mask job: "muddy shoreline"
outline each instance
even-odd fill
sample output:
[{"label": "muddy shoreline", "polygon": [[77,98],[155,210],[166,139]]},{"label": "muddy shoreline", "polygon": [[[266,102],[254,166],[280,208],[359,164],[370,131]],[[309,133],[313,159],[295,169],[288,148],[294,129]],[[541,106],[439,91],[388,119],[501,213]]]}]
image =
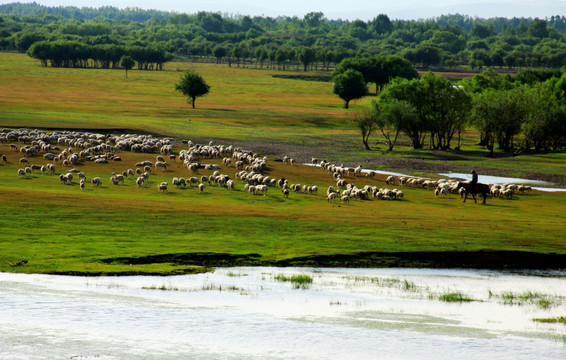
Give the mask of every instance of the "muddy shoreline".
[{"label": "muddy shoreline", "polygon": [[143,265],[159,263],[168,263],[185,266],[196,266],[205,268],[249,266],[290,267],[360,268],[450,268],[504,270],[566,270],[566,254],[549,254],[514,251],[490,251],[486,250],[465,252],[454,251],[410,252],[363,252],[351,254],[311,255],[280,260],[270,260],[256,253],[246,254],[211,253],[212,252],[190,253],[164,254],[139,257],[123,257],[103,259],[101,262],[108,265]]}]

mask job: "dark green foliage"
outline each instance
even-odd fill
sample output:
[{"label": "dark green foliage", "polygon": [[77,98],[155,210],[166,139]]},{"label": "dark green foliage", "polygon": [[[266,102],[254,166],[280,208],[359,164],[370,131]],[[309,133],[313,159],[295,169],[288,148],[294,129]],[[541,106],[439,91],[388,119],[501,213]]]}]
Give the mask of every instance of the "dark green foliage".
[{"label": "dark green foliage", "polygon": [[189,71],[180,77],[179,83],[175,84],[175,90],[179,92],[188,97],[193,108],[195,108],[195,101],[197,97],[204,96],[210,92],[210,87],[201,76],[197,72]]},{"label": "dark green foliage", "polygon": [[128,70],[132,69],[135,64],[135,61],[129,56],[127,55],[123,55],[120,60],[120,64],[126,71],[126,79]]},{"label": "dark green foliage", "polygon": [[[384,13],[367,22],[361,21],[329,20],[320,12],[309,13],[303,18],[281,16],[276,19],[267,17],[225,16],[219,13],[201,12],[194,14],[181,14],[131,8],[121,10],[108,6],[99,8],[47,7],[35,3],[27,4],[12,3],[0,6],[0,27],[0,49],[26,51],[33,43],[44,40],[59,41],[76,41],[84,47],[105,44],[112,44],[123,48],[138,47],[157,49],[180,56],[208,57],[213,56],[219,59],[230,54],[239,61],[255,57],[256,61],[265,61],[264,53],[255,51],[258,46],[265,46],[270,58],[270,66],[286,67],[302,64],[304,69],[322,60],[324,69],[330,68],[330,62],[339,63],[343,58],[357,55],[367,57],[382,55],[402,56],[413,64],[428,68],[439,66],[472,66],[477,69],[489,66],[528,67],[548,67],[559,68],[566,65],[566,16],[554,16],[546,20],[537,19],[475,18],[459,15],[446,15],[433,19],[417,20],[392,20]],[[96,66],[103,61],[99,55],[88,59],[91,66]],[[214,48],[221,45],[229,52],[225,55],[214,54]],[[274,58],[280,47],[286,48],[285,57]],[[140,61],[130,54],[143,69],[147,62]],[[154,62],[153,69],[161,67]],[[111,66],[117,65],[119,56]],[[311,49],[308,54],[304,50]]]},{"label": "dark green foliage", "polygon": [[348,109],[350,101],[356,99],[363,97],[367,93],[367,89],[363,75],[359,71],[352,69],[347,69],[344,73],[338,74],[333,77],[334,86],[333,87],[333,92],[345,101],[344,108]]}]

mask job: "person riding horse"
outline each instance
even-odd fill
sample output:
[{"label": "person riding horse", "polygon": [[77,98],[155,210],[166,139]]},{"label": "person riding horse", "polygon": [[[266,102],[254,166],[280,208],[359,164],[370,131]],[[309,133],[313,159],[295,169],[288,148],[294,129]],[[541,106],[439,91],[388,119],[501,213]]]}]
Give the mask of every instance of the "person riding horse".
[{"label": "person riding horse", "polygon": [[473,186],[478,183],[478,176],[477,172],[473,169],[471,172],[472,174],[472,178],[470,182],[470,185]]},{"label": "person riding horse", "polygon": [[480,183],[478,183],[478,175],[476,171],[472,169],[472,177],[471,181],[467,182],[458,182],[458,188],[463,187],[465,191],[464,203],[466,201],[468,194],[472,195],[473,199],[477,203],[475,195],[480,193],[483,197],[483,201],[482,204],[485,204],[487,195],[490,193],[490,189],[488,185]]}]

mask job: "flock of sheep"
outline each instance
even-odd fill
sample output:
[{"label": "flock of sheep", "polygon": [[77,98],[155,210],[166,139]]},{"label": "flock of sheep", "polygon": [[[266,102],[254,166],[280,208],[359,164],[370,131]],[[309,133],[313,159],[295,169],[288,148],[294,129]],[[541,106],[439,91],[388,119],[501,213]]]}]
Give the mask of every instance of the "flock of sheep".
[{"label": "flock of sheep", "polygon": [[[22,154],[19,162],[18,177],[28,177],[35,171],[47,174],[56,174],[55,162],[67,170],[58,176],[61,184],[70,184],[76,176],[79,180],[80,189],[84,190],[87,180],[85,174],[75,167],[88,161],[100,164],[123,161],[115,152],[126,151],[149,153],[159,153],[154,160],[137,161],[135,168],[130,168],[121,173],[112,173],[108,180],[114,185],[123,184],[126,178],[136,177],[136,187],[142,187],[149,178],[152,172],[167,170],[171,162],[181,162],[188,172],[187,177],[174,177],[171,182],[173,187],[197,187],[202,194],[206,185],[214,185],[232,190],[236,187],[234,181],[229,175],[220,173],[223,167],[227,169],[236,168],[234,178],[244,183],[243,191],[255,195],[267,195],[269,188],[279,188],[285,198],[291,193],[318,195],[318,185],[291,184],[284,178],[276,179],[264,174],[269,162],[268,158],[234,146],[215,145],[212,141],[207,145],[195,144],[191,141],[183,141],[184,148],[175,154],[171,138],[157,138],[150,135],[128,134],[116,135],[77,131],[46,131],[23,129],[0,129],[0,143],[10,143],[10,151],[18,151]],[[351,199],[366,200],[404,200],[404,192],[396,188],[391,189],[368,185],[359,187],[347,180],[346,176],[353,177],[357,182],[359,178],[373,179],[377,173],[373,171],[363,171],[362,167],[350,168],[333,164],[313,158],[312,163],[318,165],[329,173],[336,184],[328,187],[326,193],[326,199],[330,204],[339,201],[343,204],[349,204]],[[386,180],[387,185],[403,187],[407,186],[433,189],[435,197],[445,197],[450,193],[462,193],[462,188],[458,189],[457,181],[444,179],[434,180],[423,178],[399,176],[389,176]],[[491,185],[491,195],[509,199],[517,192],[523,193],[531,188],[527,186],[507,184],[503,185]],[[43,165],[31,164],[29,158],[35,158],[41,156],[50,163]],[[156,190],[164,193],[168,191],[169,182],[159,182]],[[102,185],[102,178],[95,177],[90,180],[94,188]],[[202,164],[202,160],[221,159],[221,164]],[[286,155],[281,161],[291,165],[296,161]],[[211,175],[197,176],[201,169],[213,171]],[[3,153],[2,161],[7,162],[7,156]],[[24,143],[20,148],[14,143]]]}]

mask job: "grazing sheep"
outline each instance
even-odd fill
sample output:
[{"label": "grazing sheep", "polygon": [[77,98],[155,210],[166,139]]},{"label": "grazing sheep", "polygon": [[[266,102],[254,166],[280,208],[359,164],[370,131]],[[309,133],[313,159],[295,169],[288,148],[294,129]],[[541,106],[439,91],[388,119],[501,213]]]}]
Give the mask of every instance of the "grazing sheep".
[{"label": "grazing sheep", "polygon": [[232,180],[228,180],[226,183],[227,186],[230,191],[233,190],[234,186],[234,181]]},{"label": "grazing sheep", "polygon": [[2,162],[7,162],[7,156],[4,154],[2,154],[2,155],[1,159],[2,157]]},{"label": "grazing sheep", "polygon": [[20,158],[19,163],[20,165],[25,164],[29,164],[29,160],[27,158],[23,157],[24,158]]},{"label": "grazing sheep", "polygon": [[158,190],[163,193],[163,192],[167,192],[168,183],[166,182],[161,182],[161,183],[157,185]]},{"label": "grazing sheep", "polygon": [[67,175],[63,174],[62,173],[59,177],[61,185],[62,184],[68,184],[70,182]]},{"label": "grazing sheep", "polygon": [[14,144],[10,144],[10,151],[17,151],[18,149],[18,147]]},{"label": "grazing sheep", "polygon": [[18,168],[18,175],[19,177],[26,176],[26,174],[25,169],[20,168],[19,170]]},{"label": "grazing sheep", "polygon": [[160,156],[156,156],[156,162],[165,162],[165,158],[163,156],[159,155]]},{"label": "grazing sheep", "polygon": [[329,203],[333,203],[335,201],[336,197],[337,196],[335,192],[330,192],[327,196],[327,202]]},{"label": "grazing sheep", "polygon": [[349,204],[350,200],[350,197],[347,195],[342,195],[340,199],[340,201],[343,205],[345,203]]},{"label": "grazing sheep", "polygon": [[359,177],[357,176],[361,175],[362,169],[361,163],[359,166],[354,169],[354,177]]},{"label": "grazing sheep", "polygon": [[374,179],[376,172],[372,170],[370,170],[370,171],[366,173],[366,177],[370,179]]},{"label": "grazing sheep", "polygon": [[512,189],[508,188],[508,189],[501,191],[501,194],[505,199],[510,200],[513,198],[514,191]]},{"label": "grazing sheep", "polygon": [[289,194],[289,189],[285,188],[281,190],[283,191],[282,192],[285,198],[288,198]]},{"label": "grazing sheep", "polygon": [[203,183],[200,183],[198,186],[200,194],[201,193],[203,193],[205,186]]},{"label": "grazing sheep", "polygon": [[96,177],[92,179],[91,178],[91,182],[93,186],[100,186],[102,185],[102,181],[100,177]]},{"label": "grazing sheep", "polygon": [[396,177],[392,175],[390,176],[388,176],[386,180],[386,184],[389,184],[387,185],[394,183],[396,179]]},{"label": "grazing sheep", "polygon": [[83,178],[81,179],[80,180],[80,190],[83,191],[85,187],[86,181],[87,180]]},{"label": "grazing sheep", "polygon": [[265,196],[267,195],[268,187],[267,185],[258,185],[255,187],[256,195],[257,193],[261,193]]},{"label": "grazing sheep", "polygon": [[190,186],[194,185],[198,185],[199,183],[199,179],[196,177],[190,177],[188,180]]},{"label": "grazing sheep", "polygon": [[168,165],[166,162],[157,161],[155,164],[155,168],[157,169],[158,168],[163,168],[163,170],[166,170]]},{"label": "grazing sheep", "polygon": [[85,179],[86,181],[86,176],[83,172],[79,172],[78,175],[79,179]]},{"label": "grazing sheep", "polygon": [[138,188],[142,186],[145,181],[145,177],[140,176],[140,177],[137,178],[136,183],[136,184]]}]

